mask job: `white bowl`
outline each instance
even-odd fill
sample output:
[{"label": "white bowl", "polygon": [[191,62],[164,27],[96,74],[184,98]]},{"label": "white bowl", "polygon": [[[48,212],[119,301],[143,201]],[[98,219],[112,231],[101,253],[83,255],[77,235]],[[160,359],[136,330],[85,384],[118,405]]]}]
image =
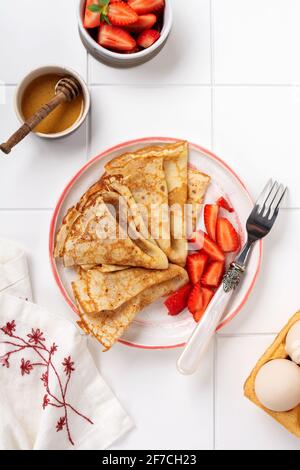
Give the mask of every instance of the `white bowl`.
[{"label": "white bowl", "polygon": [[66,136],[70,134],[80,127],[86,118],[90,108],[90,95],[89,90],[85,82],[79,74],[78,74],[72,69],[57,65],[50,65],[41,67],[32,71],[21,81],[16,90],[14,100],[14,105],[15,111],[20,123],[24,123],[25,119],[22,113],[21,103],[24,92],[28,85],[35,79],[46,74],[55,73],[66,76],[73,76],[81,85],[83,96],[83,107],[81,113],[78,118],[72,126],[63,131],[58,133],[48,134],[33,131],[37,136],[49,139],[54,139]]},{"label": "white bowl", "polygon": [[116,67],[132,67],[146,62],[156,56],[164,46],[166,42],[172,27],[173,17],[172,13],[171,0],[165,0],[164,22],[160,38],[150,47],[139,52],[128,54],[124,54],[111,51],[99,45],[91,36],[87,30],[83,27],[83,19],[84,17],[86,0],[79,0],[78,7],[78,20],[80,37],[84,45],[87,49],[97,60]]}]

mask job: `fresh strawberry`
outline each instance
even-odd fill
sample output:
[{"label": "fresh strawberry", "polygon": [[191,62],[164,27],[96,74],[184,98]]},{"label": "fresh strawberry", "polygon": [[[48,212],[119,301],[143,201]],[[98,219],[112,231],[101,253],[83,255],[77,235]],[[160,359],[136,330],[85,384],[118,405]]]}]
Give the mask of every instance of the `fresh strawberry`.
[{"label": "fresh strawberry", "polygon": [[189,283],[184,286],[169,296],[164,303],[168,310],[168,314],[172,316],[178,315],[180,313],[187,307],[188,302],[190,294],[192,289],[192,285]]},{"label": "fresh strawberry", "polygon": [[163,0],[128,0],[128,3],[132,9],[134,9],[138,14],[139,15],[150,13],[161,10],[165,5],[165,1]]},{"label": "fresh strawberry", "polygon": [[137,39],[137,45],[145,49],[151,46],[159,39],[160,35],[160,33],[156,30],[150,29],[142,32]]},{"label": "fresh strawberry", "polygon": [[214,241],[216,240],[216,226],[219,210],[219,206],[215,204],[206,204],[204,208],[204,219],[205,227],[209,237]]},{"label": "fresh strawberry", "polygon": [[129,51],[125,51],[124,54],[131,54],[139,52],[140,50],[138,46],[135,47],[135,48]]},{"label": "fresh strawberry", "polygon": [[203,250],[212,260],[217,261],[223,262],[225,260],[225,256],[221,249],[220,248],[214,241],[210,239],[206,233],[200,230],[196,232],[195,232],[193,236],[189,241],[196,244],[196,245],[199,250]]},{"label": "fresh strawberry", "polygon": [[231,223],[230,223],[228,219],[224,218],[219,218],[217,222],[217,240],[218,244],[224,253],[233,252],[237,251],[240,246],[240,238],[238,234]]},{"label": "fresh strawberry", "polygon": [[203,304],[202,309],[197,310],[197,312],[193,314],[194,320],[197,322],[199,322],[211,300],[214,295],[214,291],[209,288],[204,287],[202,288]]},{"label": "fresh strawberry", "polygon": [[194,284],[198,283],[201,279],[206,263],[208,259],[208,255],[201,251],[199,253],[195,253],[188,256],[187,259],[187,270],[189,275],[190,281]]},{"label": "fresh strawberry", "polygon": [[194,314],[198,311],[202,309],[203,305],[203,297],[202,288],[200,284],[196,284],[191,292],[188,302],[188,308],[191,313]]},{"label": "fresh strawberry", "polygon": [[209,264],[202,277],[201,282],[203,286],[206,286],[217,287],[220,285],[221,281],[224,271],[224,262],[214,261]]},{"label": "fresh strawberry", "polygon": [[94,28],[100,26],[100,15],[98,11],[93,12],[88,8],[92,6],[90,5],[94,5],[98,6],[100,1],[96,0],[87,0],[86,5],[84,20],[83,24],[85,28]]},{"label": "fresh strawberry", "polygon": [[220,197],[217,201],[217,205],[222,208],[231,213],[234,212],[234,209],[230,206],[228,202],[224,197]]},{"label": "fresh strawberry", "polygon": [[157,19],[156,15],[150,13],[150,14],[143,15],[139,16],[137,21],[135,23],[128,25],[127,29],[132,32],[135,33],[139,33],[145,30],[151,29],[154,25],[156,23]]},{"label": "fresh strawberry", "polygon": [[108,18],[111,24],[117,26],[126,26],[137,22],[138,19],[138,15],[128,4],[123,1],[118,2],[110,3],[108,9]]},{"label": "fresh strawberry", "polygon": [[135,48],[136,42],[128,32],[118,27],[110,25],[104,24],[99,28],[98,43],[103,47],[114,50],[128,52]]}]

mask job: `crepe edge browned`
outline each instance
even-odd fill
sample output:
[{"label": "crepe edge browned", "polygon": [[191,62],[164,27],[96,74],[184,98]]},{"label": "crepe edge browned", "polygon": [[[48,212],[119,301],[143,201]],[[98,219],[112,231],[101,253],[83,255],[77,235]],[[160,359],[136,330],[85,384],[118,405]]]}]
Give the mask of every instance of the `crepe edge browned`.
[{"label": "crepe edge browned", "polygon": [[261,357],[258,361],[244,385],[244,394],[248,399],[272,417],[290,432],[299,438],[300,438],[300,405],[290,411],[284,412],[274,412],[264,407],[259,401],[255,393],[255,380],[259,371],[264,364],[274,359],[286,359],[288,356],[285,350],[285,340],[288,332],[295,322],[300,321],[300,311],[298,311],[288,322],[283,328],[277,336],[274,341]]}]

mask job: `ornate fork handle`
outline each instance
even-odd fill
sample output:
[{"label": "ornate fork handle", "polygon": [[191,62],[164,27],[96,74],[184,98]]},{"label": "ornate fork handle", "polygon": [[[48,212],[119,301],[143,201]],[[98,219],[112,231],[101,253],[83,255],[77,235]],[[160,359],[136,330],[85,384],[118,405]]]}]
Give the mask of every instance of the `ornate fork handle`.
[{"label": "ornate fork handle", "polygon": [[223,278],[223,290],[227,293],[231,291],[231,290],[235,290],[238,286],[241,280],[241,274],[243,274],[245,270],[245,267],[244,267],[239,264],[235,262],[234,262],[232,263],[231,263],[230,267],[226,273]]}]

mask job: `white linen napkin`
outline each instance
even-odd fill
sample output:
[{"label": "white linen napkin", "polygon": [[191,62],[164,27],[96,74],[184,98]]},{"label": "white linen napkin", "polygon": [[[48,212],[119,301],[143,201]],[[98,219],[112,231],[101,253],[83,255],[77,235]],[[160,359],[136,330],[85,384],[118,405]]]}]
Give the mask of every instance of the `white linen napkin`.
[{"label": "white linen napkin", "polygon": [[100,376],[87,347],[87,340],[71,322],[47,312],[31,302],[32,294],[25,252],[13,243],[0,239],[0,450],[30,450],[28,449],[45,450],[91,449],[98,450],[107,448],[118,438],[133,427],[132,422],[116,398]]}]

